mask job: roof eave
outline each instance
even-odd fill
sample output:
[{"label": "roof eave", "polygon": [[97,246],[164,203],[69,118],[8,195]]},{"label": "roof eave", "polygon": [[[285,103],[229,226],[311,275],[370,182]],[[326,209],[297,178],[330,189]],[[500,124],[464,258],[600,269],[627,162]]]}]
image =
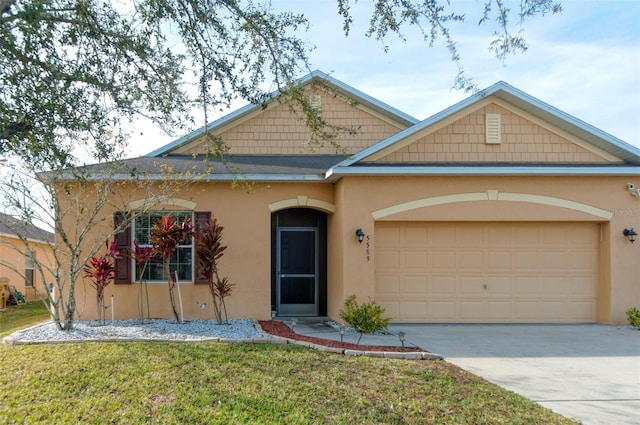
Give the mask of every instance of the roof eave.
[{"label": "roof eave", "polygon": [[[240,174],[216,174],[202,175],[195,177],[192,175],[175,175],[170,178],[176,181],[201,182],[239,182],[243,181],[254,182],[326,182],[325,176],[321,174]],[[109,175],[108,178],[115,181],[166,181],[169,177],[166,175],[155,174],[137,175],[133,177],[129,174],[116,174],[114,175]],[[96,174],[91,176],[88,180],[95,181],[100,181],[107,176]]]},{"label": "roof eave", "polygon": [[640,176],[640,167],[634,166],[625,166],[603,167],[594,166],[576,167],[523,166],[506,166],[486,167],[464,166],[400,166],[392,167],[386,166],[346,167],[340,166],[334,167],[325,174],[326,178],[335,180],[344,176],[436,176]]}]

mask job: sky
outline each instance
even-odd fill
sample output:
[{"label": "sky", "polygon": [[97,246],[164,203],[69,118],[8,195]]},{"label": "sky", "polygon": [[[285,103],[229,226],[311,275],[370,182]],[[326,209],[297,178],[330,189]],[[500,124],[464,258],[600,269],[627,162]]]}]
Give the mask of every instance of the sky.
[{"label": "sky", "polygon": [[[452,27],[452,35],[457,45],[465,72],[481,90],[499,81],[504,81],[536,98],[561,110],[640,149],[640,0],[562,1],[563,13],[528,20],[522,29],[514,25],[514,31],[522,31],[529,44],[528,51],[499,60],[488,49],[494,26],[478,25],[483,2],[479,0],[453,0],[453,4],[468,15],[466,24]],[[443,43],[436,43],[430,48],[416,31],[405,30],[406,42],[390,35],[383,43],[364,36],[368,23],[367,8],[370,1],[360,0],[354,8],[355,24],[348,38],[343,35],[341,18],[337,12],[336,0],[272,0],[271,5],[276,10],[304,13],[312,25],[308,32],[298,35],[317,47],[310,54],[310,69],[325,72],[338,80],[420,120],[425,119],[466,98],[470,95],[452,88],[458,71]],[[176,139],[150,126],[135,130],[131,141],[130,156],[144,155]],[[244,106],[246,102],[236,102],[228,112]],[[506,1],[516,9],[520,2]]]}]

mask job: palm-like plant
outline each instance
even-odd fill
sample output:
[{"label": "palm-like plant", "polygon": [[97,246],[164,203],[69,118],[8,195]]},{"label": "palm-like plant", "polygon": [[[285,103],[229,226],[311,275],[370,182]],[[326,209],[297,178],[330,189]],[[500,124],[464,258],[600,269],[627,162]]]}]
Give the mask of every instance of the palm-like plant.
[{"label": "palm-like plant", "polygon": [[[218,314],[216,318],[219,324],[223,323],[222,322],[222,309],[224,312],[224,323],[228,322],[227,312],[225,299],[229,296],[232,290],[233,284],[229,282],[228,277],[224,277],[222,278],[216,277],[216,281],[213,285],[213,290],[212,295],[214,298],[217,296],[219,303],[217,307]],[[214,308],[216,307],[216,303],[214,301]]]},{"label": "palm-like plant", "polygon": [[153,246],[152,253],[163,258],[163,264],[167,278],[171,305],[174,316],[178,322],[182,322],[181,318],[176,308],[175,298],[173,290],[177,284],[177,278],[173,280],[170,268],[170,260],[178,245],[186,241],[193,236],[191,221],[190,219],[186,219],[180,224],[175,216],[163,216],[153,225],[150,236],[150,242]]},{"label": "palm-like plant", "polygon": [[215,217],[210,224],[201,230],[197,251],[201,272],[207,280],[213,301],[214,311],[218,324],[223,324],[222,314],[224,310],[224,322],[228,321],[225,298],[229,296],[234,285],[230,283],[227,277],[220,278],[218,271],[218,261],[223,255],[227,247],[222,244],[222,232],[224,227],[218,224]]},{"label": "palm-like plant", "polygon": [[116,269],[113,260],[120,258],[120,252],[116,247],[116,243],[106,241],[106,246],[107,250],[106,254],[100,257],[92,257],[83,269],[84,273],[84,277],[90,278],[92,286],[96,289],[96,298],[97,320],[104,322],[104,290],[115,278]]}]

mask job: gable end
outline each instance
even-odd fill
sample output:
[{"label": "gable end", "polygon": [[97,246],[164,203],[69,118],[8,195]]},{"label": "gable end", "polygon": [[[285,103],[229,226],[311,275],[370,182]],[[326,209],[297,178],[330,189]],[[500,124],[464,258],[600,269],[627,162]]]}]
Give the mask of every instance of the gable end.
[{"label": "gable end", "polygon": [[488,97],[443,120],[423,129],[363,160],[367,163],[473,163],[572,164],[620,164],[625,162],[597,147],[496,97]]}]

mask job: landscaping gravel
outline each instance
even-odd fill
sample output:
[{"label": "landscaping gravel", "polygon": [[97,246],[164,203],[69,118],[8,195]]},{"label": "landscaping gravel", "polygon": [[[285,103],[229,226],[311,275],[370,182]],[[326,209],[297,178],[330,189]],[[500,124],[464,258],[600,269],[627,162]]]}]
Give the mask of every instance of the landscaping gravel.
[{"label": "landscaping gravel", "polygon": [[145,320],[144,324],[138,320],[128,320],[124,321],[108,321],[103,325],[96,322],[74,322],[74,329],[67,331],[59,331],[52,322],[16,332],[10,336],[17,342],[59,342],[81,340],[119,339],[128,340],[157,340],[196,341],[219,338],[224,339],[241,339],[268,338],[269,336],[260,329],[256,329],[254,322],[250,320],[230,320],[228,324],[218,325],[216,321],[202,320],[193,320],[180,324],[173,320]]}]

